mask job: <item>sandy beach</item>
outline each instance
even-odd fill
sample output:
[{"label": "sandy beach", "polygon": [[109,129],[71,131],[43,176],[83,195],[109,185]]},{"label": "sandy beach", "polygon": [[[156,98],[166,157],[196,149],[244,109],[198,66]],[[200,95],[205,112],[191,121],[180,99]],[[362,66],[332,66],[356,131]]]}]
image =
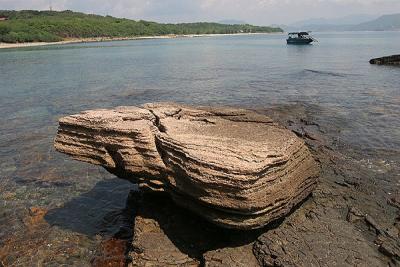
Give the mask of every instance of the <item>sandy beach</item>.
[{"label": "sandy beach", "polygon": [[35,47],[37,46],[60,45],[66,44],[83,43],[99,42],[118,41],[135,40],[158,39],[188,38],[204,37],[219,36],[225,36],[248,35],[273,34],[278,34],[276,33],[237,33],[235,34],[200,34],[178,35],[171,35],[149,36],[144,36],[122,37],[118,37],[114,38],[110,37],[85,38],[78,38],[68,39],[58,42],[41,42],[19,43],[4,43],[0,42],[0,49],[13,48]]}]

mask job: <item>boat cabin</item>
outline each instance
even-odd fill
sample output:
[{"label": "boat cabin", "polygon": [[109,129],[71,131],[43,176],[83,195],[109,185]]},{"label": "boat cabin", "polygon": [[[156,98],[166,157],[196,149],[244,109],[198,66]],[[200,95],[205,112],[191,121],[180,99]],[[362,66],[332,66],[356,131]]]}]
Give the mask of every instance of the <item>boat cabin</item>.
[{"label": "boat cabin", "polygon": [[309,32],[292,32],[288,34],[290,39],[291,36],[292,37],[305,37],[310,35]]},{"label": "boat cabin", "polygon": [[308,33],[310,32],[292,32],[288,34],[287,44],[310,44],[315,41],[317,41]]}]

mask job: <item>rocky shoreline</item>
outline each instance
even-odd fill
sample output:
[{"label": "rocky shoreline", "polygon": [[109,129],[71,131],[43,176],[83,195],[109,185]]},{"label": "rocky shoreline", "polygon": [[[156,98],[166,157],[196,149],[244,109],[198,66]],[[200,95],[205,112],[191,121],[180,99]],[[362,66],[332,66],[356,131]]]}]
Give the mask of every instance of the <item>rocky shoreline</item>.
[{"label": "rocky shoreline", "polygon": [[370,60],[370,64],[383,65],[400,65],[400,55],[393,55],[391,56],[383,57],[379,58],[375,58]]},{"label": "rocky shoreline", "polygon": [[[386,163],[378,162],[363,162],[349,149],[337,148],[335,140],[335,129],[321,126],[303,106],[279,107],[257,111],[270,117],[284,125],[305,141],[311,152],[322,168],[319,182],[313,194],[285,218],[274,222],[259,230],[246,231],[223,229],[178,206],[166,194],[143,194],[133,191],[127,203],[127,207],[134,207],[135,217],[131,235],[120,240],[126,244],[116,266],[166,266],[262,266],[311,266],[315,265],[328,266],[334,265],[341,266],[398,266],[400,261],[399,231],[400,227],[400,205],[398,189],[388,194],[387,188],[393,186],[377,179],[377,173],[371,168],[371,164],[378,166],[386,176],[394,176],[398,170],[398,166],[390,166]],[[102,253],[93,261],[95,266],[105,266],[111,262],[116,262],[115,256],[110,258],[106,253]]]}]

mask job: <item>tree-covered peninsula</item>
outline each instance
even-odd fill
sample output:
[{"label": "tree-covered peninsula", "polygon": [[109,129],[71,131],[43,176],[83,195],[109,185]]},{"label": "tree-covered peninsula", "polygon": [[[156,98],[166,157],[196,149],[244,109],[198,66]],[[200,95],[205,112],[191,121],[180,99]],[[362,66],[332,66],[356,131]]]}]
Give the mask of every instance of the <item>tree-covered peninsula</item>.
[{"label": "tree-covered peninsula", "polygon": [[0,10],[0,42],[12,43],[35,42],[54,42],[79,38],[97,38],[101,37],[110,38],[123,38],[145,36],[176,35],[197,34],[223,34],[246,33],[263,33],[282,32],[282,29],[278,28],[259,26],[255,26],[247,24],[239,25],[230,25],[215,23],[209,23],[205,22],[193,23],[165,24],[140,20],[138,21],[127,19],[81,13],[69,11],[35,11],[31,10],[19,11],[10,11]]}]

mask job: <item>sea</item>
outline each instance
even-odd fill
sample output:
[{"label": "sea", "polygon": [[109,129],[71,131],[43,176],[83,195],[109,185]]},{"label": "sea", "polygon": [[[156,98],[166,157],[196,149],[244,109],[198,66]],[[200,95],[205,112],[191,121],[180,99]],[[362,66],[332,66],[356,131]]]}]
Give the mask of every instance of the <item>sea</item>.
[{"label": "sea", "polygon": [[[60,117],[90,109],[142,104],[150,102],[170,101],[198,105],[219,105],[257,109],[281,106],[301,105],[308,107],[320,124],[337,128],[337,139],[345,146],[350,147],[366,160],[373,157],[385,161],[386,152],[391,155],[390,164],[400,164],[400,67],[369,65],[370,58],[400,54],[400,32],[333,32],[329,33],[312,33],[319,42],[305,46],[286,45],[286,34],[263,34],[101,42],[9,49],[0,49],[0,265],[29,266],[58,266],[63,265],[90,266],[101,242],[121,231],[131,219],[126,211],[126,201],[130,191],[136,189],[135,185],[117,178],[99,167],[75,161],[55,151],[53,145]],[[399,175],[392,177],[392,188],[400,188]]]}]

